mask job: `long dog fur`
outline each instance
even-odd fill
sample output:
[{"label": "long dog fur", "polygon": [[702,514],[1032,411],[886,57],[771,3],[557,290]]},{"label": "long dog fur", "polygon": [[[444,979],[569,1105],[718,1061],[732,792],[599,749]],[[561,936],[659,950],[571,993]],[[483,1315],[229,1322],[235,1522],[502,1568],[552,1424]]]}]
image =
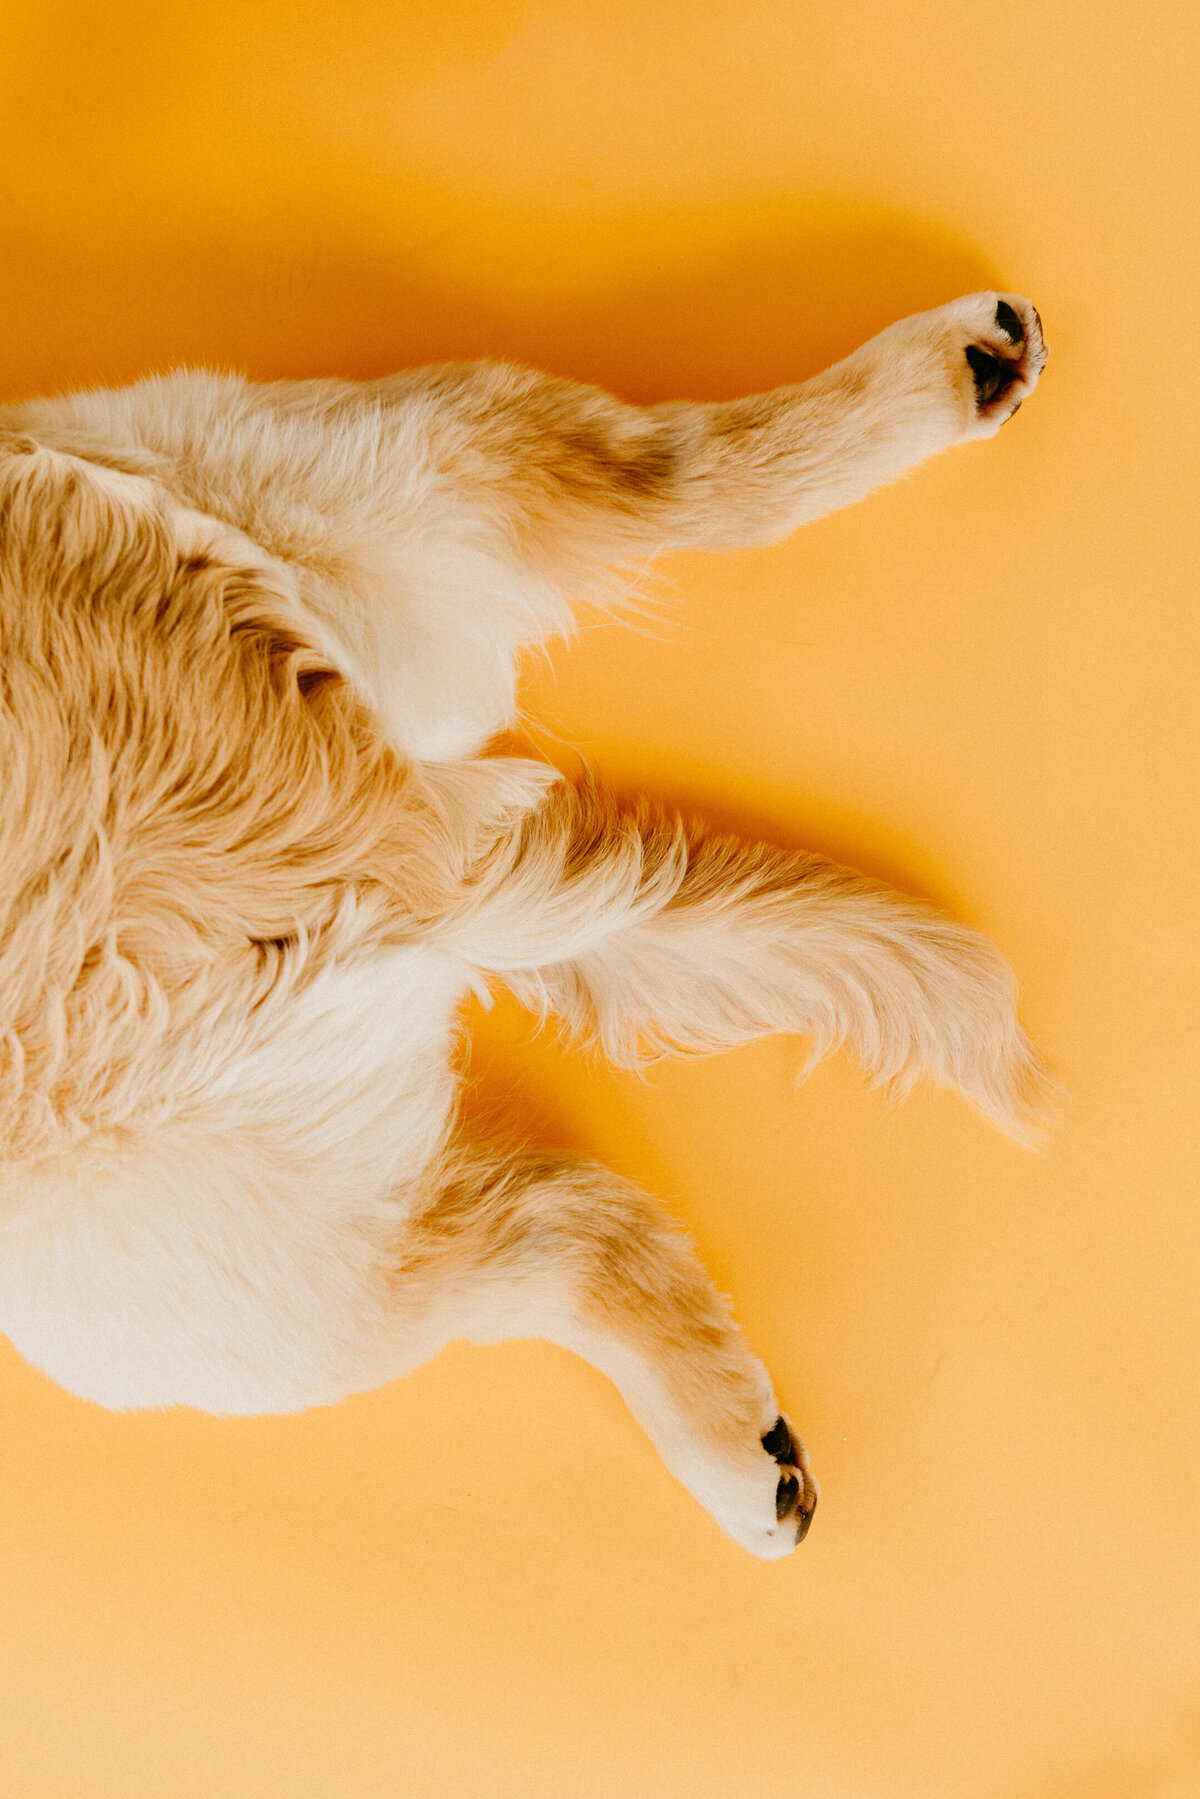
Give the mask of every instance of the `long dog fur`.
[{"label": "long dog fur", "polygon": [[473,1139],[456,1114],[452,1057],[456,1010],[467,989],[493,977],[625,1066],[662,1051],[713,1051],[771,1031],[804,1033],[815,1057],[845,1042],[874,1078],[901,1088],[926,1075],[957,1089],[1004,1130],[1027,1141],[1044,1110],[1047,1080],[1016,1018],[1013,978],[978,934],[841,867],[718,836],[486,746],[512,719],[519,652],[569,625],[572,605],[662,550],[772,541],[953,443],[991,435],[1035,386],[1045,355],[1037,313],[1017,295],[979,294],[897,324],[815,381],[736,403],[633,408],[593,390],[501,365],[450,366],[360,385],[331,381],[255,386],[233,376],[187,373],[0,410],[0,1323],[21,1351],[69,1389],[114,1408],[187,1404],[234,1414],[325,1404],[413,1368],[449,1339],[542,1335],[576,1350],[612,1377],[672,1468],[731,1536],[763,1558],[787,1554],[808,1528],[817,1490],[768,1380],[684,1239],[648,1197],[583,1158],[531,1156]]}]

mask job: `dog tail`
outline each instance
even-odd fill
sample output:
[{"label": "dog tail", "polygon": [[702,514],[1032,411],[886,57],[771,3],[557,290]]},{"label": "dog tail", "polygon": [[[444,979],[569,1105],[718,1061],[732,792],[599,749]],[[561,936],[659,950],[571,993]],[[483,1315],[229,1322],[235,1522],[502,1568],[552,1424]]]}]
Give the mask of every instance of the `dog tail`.
[{"label": "dog tail", "polygon": [[922,1076],[954,1088],[1018,1142],[1037,1142],[1050,1113],[1054,1087],[1016,1016],[1016,980],[991,941],[923,904],[819,858],[716,836],[614,801],[591,783],[554,785],[474,876],[467,905],[444,924],[449,948],[503,981],[534,1011],[561,1019],[574,1035],[597,1042],[610,1061],[628,1067],[673,1052],[710,1053],[771,1032],[799,1032],[813,1044],[808,1066],[842,1044],[851,1048],[874,1081],[902,1094]]}]

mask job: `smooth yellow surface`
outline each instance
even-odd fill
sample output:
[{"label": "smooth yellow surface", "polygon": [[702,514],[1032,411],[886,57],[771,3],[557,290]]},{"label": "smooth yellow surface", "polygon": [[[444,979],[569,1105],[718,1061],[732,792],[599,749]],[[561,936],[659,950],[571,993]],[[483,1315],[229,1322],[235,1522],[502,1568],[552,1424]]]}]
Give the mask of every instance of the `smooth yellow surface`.
[{"label": "smooth yellow surface", "polygon": [[1059,1138],[1039,1159],[1012,1148],[949,1096],[925,1093],[891,1114],[841,1059],[792,1094],[798,1045],[776,1040],[711,1062],[663,1065],[643,1084],[565,1054],[504,1003],[476,1028],[472,1067],[484,1101],[508,1093],[543,1141],[583,1146],[656,1189],[689,1224],[809,1440],[825,1496],[809,1543],[787,1564],[754,1564],[673,1484],[601,1378],[543,1345],[452,1351],[409,1381],[336,1410],[283,1421],[104,1416],[0,1353],[0,1795],[8,1799],[1193,1799],[1200,1790],[1198,1007],[1197,608],[1200,19],[1193,2],[831,0],[493,0],[183,0],[179,5],[5,0],[0,12],[0,393],[118,380],[178,361],[233,362],[256,374],[375,373],[431,357],[508,354],[646,398],[723,395],[808,374],[899,314],[993,283],[1033,294],[1054,350],[1040,393],[996,442],[959,451],[777,550],[676,563],[653,635],[596,627],[529,679],[530,712],[614,779],[691,802],[748,830],[818,847],[934,896],[995,935],[1021,972],[1027,1020],[1074,1096]]}]

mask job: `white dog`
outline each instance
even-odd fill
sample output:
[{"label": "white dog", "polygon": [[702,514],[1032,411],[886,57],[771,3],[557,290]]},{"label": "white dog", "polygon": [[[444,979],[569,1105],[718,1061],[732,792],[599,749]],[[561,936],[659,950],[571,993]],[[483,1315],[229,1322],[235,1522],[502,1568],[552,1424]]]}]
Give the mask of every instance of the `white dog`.
[{"label": "white dog", "polygon": [[768,1032],[804,1032],[820,1052],[847,1041],[874,1077],[902,1087],[923,1074],[953,1086],[1014,1137],[1030,1135],[1047,1082],[1016,1018],[1011,974],[987,940],[916,902],[815,858],[717,837],[485,747],[512,719],[519,652],[569,625],[571,602],[661,551],[763,544],[853,500],[948,445],[993,435],[1035,385],[1046,357],[1037,312],[1020,296],[982,293],[900,322],[813,381],[734,403],[627,406],[600,392],[504,365],[449,365],[366,384],[320,381],[255,386],[233,376],[189,374],[0,409],[0,1325],[28,1358],[73,1392],[115,1409],[186,1404],[222,1414],[282,1411],[329,1403],[413,1369],[449,1340],[545,1336],[610,1375],[672,1470],[734,1539],[765,1559],[787,1554],[807,1529],[817,1491],[769,1381],[684,1239],[651,1199],[595,1162],[478,1142],[456,1116],[452,1049],[460,1000],[492,976],[626,1065],[652,1049],[710,1051]]}]

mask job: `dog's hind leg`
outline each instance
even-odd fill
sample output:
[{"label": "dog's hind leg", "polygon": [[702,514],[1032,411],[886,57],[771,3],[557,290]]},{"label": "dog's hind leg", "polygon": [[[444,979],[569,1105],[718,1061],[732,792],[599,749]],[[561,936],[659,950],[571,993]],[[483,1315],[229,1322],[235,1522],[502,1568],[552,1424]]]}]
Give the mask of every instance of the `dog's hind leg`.
[{"label": "dog's hind leg", "polygon": [[992,435],[1035,386],[1046,356],[1037,313],[1021,296],[982,292],[898,322],[827,371],[801,384],[734,401],[633,406],[597,389],[500,363],[449,364],[362,383],[333,380],[252,384],[230,376],[181,371],[117,390],[96,390],[0,408],[0,426],[91,461],[147,475],[198,512],[231,525],[292,571],[307,617],[341,669],[371,701],[392,739],[410,754],[439,760],[472,753],[514,718],[514,663],[520,651],[568,628],[574,601],[609,596],[612,577],[672,549],[730,549],[779,539],[954,444]]},{"label": "dog's hind leg", "polygon": [[647,558],[672,549],[733,549],[778,540],[812,520],[852,502],[951,445],[992,436],[1036,387],[1047,354],[1036,309],[1022,296],[984,292],[902,319],[829,369],[804,383],[721,403],[673,401],[637,408],[596,389],[506,365],[474,364],[422,370],[379,385],[384,406],[421,408],[424,427],[439,453],[439,467],[476,513],[509,532],[514,556],[575,579],[591,565]]},{"label": "dog's hind leg", "polygon": [[748,1347],[684,1236],[649,1197],[596,1162],[568,1156],[494,1156],[467,1150],[445,1179],[437,1199],[410,1225],[398,1250],[396,1296],[403,1310],[444,1342],[460,1336],[479,1343],[534,1337],[550,1340],[579,1354],[613,1381],[669,1468],[727,1533],[757,1556],[772,1560],[791,1552],[806,1530],[818,1497],[803,1448],[779,1410],[770,1379]]}]

